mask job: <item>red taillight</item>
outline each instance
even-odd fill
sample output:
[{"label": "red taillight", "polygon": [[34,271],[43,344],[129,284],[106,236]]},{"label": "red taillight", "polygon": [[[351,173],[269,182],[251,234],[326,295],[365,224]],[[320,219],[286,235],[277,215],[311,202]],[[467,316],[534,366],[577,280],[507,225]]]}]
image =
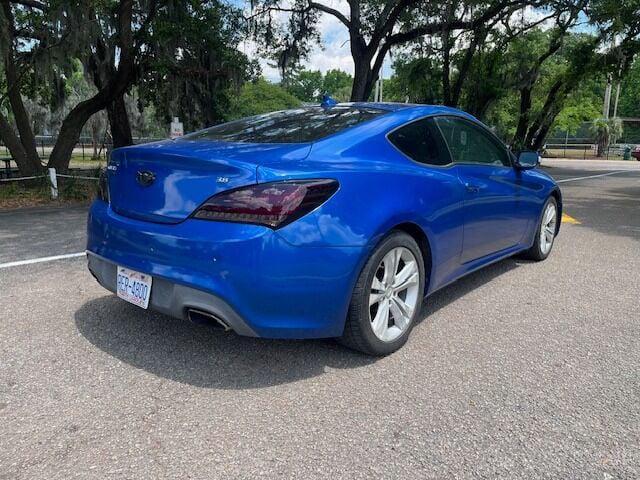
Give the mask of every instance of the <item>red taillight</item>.
[{"label": "red taillight", "polygon": [[338,181],[329,179],[314,179],[277,182],[252,185],[223,192],[212,197],[196,210],[193,217],[202,219],[265,225],[274,228],[278,228],[294,221],[319,206],[331,197],[338,188]]}]

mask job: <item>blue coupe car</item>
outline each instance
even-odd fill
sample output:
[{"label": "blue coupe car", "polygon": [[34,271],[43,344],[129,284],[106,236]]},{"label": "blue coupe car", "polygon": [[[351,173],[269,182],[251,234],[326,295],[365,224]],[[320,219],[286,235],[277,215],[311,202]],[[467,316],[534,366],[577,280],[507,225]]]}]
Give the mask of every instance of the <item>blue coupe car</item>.
[{"label": "blue coupe car", "polygon": [[485,126],[465,112],[445,107],[401,104],[352,103],[306,107],[256,116],[212,127],[178,139],[114,150],[88,218],[88,267],[99,283],[127,301],[183,319],[211,322],[242,335],[275,338],[337,337],[348,346],[373,355],[387,355],[403,345],[418,318],[423,298],[466,274],[517,253],[539,261],[547,258],[559,229],[562,204],[560,189],[548,175],[536,168],[539,155],[528,151],[516,156]]}]

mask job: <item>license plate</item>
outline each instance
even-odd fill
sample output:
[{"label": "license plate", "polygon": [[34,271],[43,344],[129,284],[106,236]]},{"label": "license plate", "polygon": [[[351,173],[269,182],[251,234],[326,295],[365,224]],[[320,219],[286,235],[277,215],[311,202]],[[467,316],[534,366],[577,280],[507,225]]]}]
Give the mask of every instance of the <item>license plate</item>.
[{"label": "license plate", "polygon": [[146,274],[118,266],[117,269],[117,296],[127,301],[144,309],[148,308],[151,291],[152,281],[152,277]]}]

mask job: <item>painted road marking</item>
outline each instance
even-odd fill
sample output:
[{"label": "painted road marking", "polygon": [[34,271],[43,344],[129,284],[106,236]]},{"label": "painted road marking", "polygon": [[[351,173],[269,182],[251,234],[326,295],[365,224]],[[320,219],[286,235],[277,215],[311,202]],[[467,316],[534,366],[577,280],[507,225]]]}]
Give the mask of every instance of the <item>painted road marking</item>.
[{"label": "painted road marking", "polygon": [[637,170],[619,170],[621,171],[608,172],[608,173],[579,177],[557,180],[556,183],[563,183],[575,181],[602,177],[614,175],[627,172],[632,172]]},{"label": "painted road marking", "polygon": [[84,251],[76,253],[44,257],[37,258],[19,261],[4,263],[0,264],[0,269],[27,265],[60,260],[79,257],[87,255]]},{"label": "painted road marking", "polygon": [[581,222],[574,218],[570,216],[563,212],[561,222],[563,223],[567,223],[577,225],[581,224]]}]

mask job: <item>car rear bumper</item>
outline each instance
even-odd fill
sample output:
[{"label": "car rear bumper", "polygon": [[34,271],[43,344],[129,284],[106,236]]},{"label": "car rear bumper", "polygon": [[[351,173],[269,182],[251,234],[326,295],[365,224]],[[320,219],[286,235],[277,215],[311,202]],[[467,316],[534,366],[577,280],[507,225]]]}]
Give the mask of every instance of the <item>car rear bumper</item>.
[{"label": "car rear bumper", "polygon": [[[250,336],[258,336],[229,305],[217,296],[194,288],[174,283],[162,278],[156,277],[153,282],[151,296],[149,300],[149,308],[180,319],[188,319],[188,311],[193,310],[210,314],[222,320],[232,330],[241,335]],[[100,284],[105,288],[116,293],[116,281],[117,265],[91,252],[87,252],[89,270]]]},{"label": "car rear bumper", "polygon": [[353,287],[365,256],[363,247],[315,247],[293,246],[272,230],[261,226],[190,219],[173,225],[151,223],[117,215],[105,202],[96,201],[91,208],[88,220],[88,246],[89,269],[105,288],[115,292],[115,268],[119,265],[151,275],[153,280],[149,307],[178,318],[187,318],[187,310],[192,308],[219,316],[238,334],[274,338],[316,338],[340,336],[342,332]]}]

